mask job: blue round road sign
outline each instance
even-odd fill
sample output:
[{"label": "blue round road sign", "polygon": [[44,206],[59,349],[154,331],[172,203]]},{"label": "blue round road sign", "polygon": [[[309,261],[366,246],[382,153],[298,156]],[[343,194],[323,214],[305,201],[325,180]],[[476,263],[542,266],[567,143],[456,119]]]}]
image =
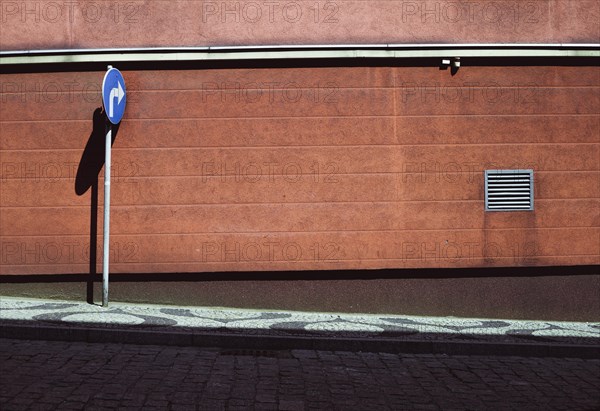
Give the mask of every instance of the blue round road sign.
[{"label": "blue round road sign", "polygon": [[111,68],[105,74],[102,86],[102,96],[104,109],[110,122],[115,125],[120,122],[123,116],[126,104],[126,92],[124,79],[120,71],[115,68]]}]

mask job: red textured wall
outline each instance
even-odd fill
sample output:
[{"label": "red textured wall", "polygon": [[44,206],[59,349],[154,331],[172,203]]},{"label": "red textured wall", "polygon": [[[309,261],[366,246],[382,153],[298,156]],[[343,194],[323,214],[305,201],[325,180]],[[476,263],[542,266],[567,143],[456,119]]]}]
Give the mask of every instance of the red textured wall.
[{"label": "red textured wall", "polygon": [[480,0],[464,2],[429,0],[345,0],[245,1],[155,0],[115,0],[69,2],[15,1],[0,0],[0,46],[1,50],[123,47],[291,44],[388,43],[597,43],[600,39],[600,3],[595,0]]},{"label": "red textured wall", "polygon": [[[112,225],[112,272],[199,272],[214,271],[574,265],[600,264],[600,71],[599,67],[537,66],[488,67],[465,66],[455,76],[436,67],[354,67],[123,71],[128,87],[128,107],[113,146]],[[0,269],[3,274],[56,274],[89,272],[90,242],[97,238],[99,268],[101,259],[103,177],[100,173],[97,209],[93,207],[93,189],[88,187],[103,160],[102,135],[93,135],[93,113],[100,105],[99,87],[104,72],[2,74],[0,118]],[[487,168],[533,168],[535,172],[535,212],[484,213],[483,170]]]}]

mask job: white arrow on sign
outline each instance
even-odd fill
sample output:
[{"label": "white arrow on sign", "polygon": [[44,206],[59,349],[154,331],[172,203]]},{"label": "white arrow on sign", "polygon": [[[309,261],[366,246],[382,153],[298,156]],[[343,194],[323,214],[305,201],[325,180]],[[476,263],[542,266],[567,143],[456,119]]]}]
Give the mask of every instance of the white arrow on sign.
[{"label": "white arrow on sign", "polygon": [[114,107],[114,98],[118,98],[117,106],[120,103],[122,99],[125,95],[124,91],[119,81],[117,81],[118,85],[118,89],[117,87],[112,88],[109,97],[109,117],[113,117]]}]

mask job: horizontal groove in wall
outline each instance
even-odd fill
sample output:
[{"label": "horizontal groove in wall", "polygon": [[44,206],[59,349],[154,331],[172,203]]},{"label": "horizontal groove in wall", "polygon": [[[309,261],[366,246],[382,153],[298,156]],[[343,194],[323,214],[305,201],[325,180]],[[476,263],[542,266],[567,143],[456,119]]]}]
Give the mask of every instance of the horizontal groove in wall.
[{"label": "horizontal groove in wall", "polygon": [[127,62],[148,62],[154,65],[158,62],[189,61],[279,60],[300,59],[357,59],[372,58],[376,59],[437,58],[450,58],[461,57],[472,58],[539,57],[545,58],[566,57],[600,57],[600,44],[490,44],[395,44],[351,45],[283,45],[261,46],[203,47],[157,48],[89,49],[38,50],[0,51],[0,65],[108,63]]}]

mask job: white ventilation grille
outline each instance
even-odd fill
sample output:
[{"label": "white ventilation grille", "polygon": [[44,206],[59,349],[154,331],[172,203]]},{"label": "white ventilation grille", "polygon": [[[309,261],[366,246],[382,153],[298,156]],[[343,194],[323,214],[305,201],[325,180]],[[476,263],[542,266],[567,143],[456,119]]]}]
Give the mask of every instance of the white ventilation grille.
[{"label": "white ventilation grille", "polygon": [[485,170],[485,211],[529,211],[534,209],[534,189],[533,170]]}]

